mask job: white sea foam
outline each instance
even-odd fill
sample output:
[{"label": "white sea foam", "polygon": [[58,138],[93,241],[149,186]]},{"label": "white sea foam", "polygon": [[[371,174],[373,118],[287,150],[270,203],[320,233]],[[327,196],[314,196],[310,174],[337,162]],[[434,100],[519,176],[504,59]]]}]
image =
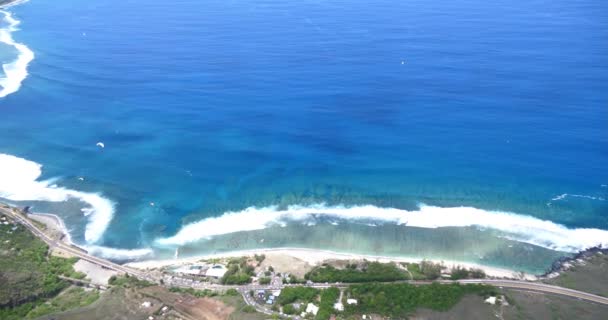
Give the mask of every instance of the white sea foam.
[{"label": "white sea foam", "polygon": [[529,216],[506,212],[490,211],[469,207],[455,207],[445,208],[425,205],[421,205],[418,210],[410,211],[392,208],[381,208],[371,205],[347,207],[343,206],[328,206],[321,204],[307,206],[292,205],[282,211],[275,206],[260,208],[251,207],[237,212],[228,212],[218,217],[207,218],[197,222],[186,225],[172,237],[157,239],[158,245],[182,245],[202,239],[233,232],[258,230],[287,221],[304,221],[316,216],[326,216],[336,218],[354,220],[372,220],[425,228],[456,227],[477,226],[483,228],[494,229],[504,232],[504,236],[518,241],[532,244],[555,250],[574,252],[597,245],[608,246],[608,230],[592,229],[570,229],[562,225]]},{"label": "white sea foam", "polygon": [[150,248],[136,249],[121,249],[99,246],[89,245],[83,247],[91,254],[101,257],[109,259],[126,260],[146,258],[150,258],[153,256],[153,252]]},{"label": "white sea foam", "polygon": [[18,52],[17,59],[9,63],[3,64],[2,69],[3,67],[4,76],[0,78],[0,98],[4,97],[19,90],[22,82],[28,75],[27,68],[29,64],[34,58],[34,52],[25,45],[17,42],[12,37],[12,32],[17,31],[17,27],[20,22],[14,18],[10,12],[2,10],[0,10],[0,13],[4,14],[4,19],[8,24],[8,26],[0,30],[0,42],[4,43],[15,48]]},{"label": "white sea foam", "polygon": [[94,243],[100,239],[112,219],[114,212],[114,204],[109,200],[96,193],[89,193],[77,191],[59,187],[53,184],[51,180],[41,181],[37,181],[41,174],[41,165],[31,161],[10,155],[4,154],[0,154],[0,197],[15,201],[35,200],[60,202],[73,198],[78,199],[89,205],[82,212],[89,218],[85,231],[85,240],[89,243]]},{"label": "white sea foam", "polygon": [[577,194],[573,194],[563,193],[565,194],[558,195],[551,199],[551,201],[557,201],[565,199],[568,197],[581,198],[592,200],[605,201],[605,198],[597,196],[581,195]]}]

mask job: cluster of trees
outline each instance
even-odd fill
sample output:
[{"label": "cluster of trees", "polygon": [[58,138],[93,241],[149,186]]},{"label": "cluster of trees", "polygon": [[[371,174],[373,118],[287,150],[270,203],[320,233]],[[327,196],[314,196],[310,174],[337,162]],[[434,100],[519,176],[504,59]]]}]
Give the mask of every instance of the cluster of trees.
[{"label": "cluster of trees", "polygon": [[295,286],[297,287],[287,287],[282,289],[281,294],[277,299],[277,303],[283,306],[289,304],[299,301],[305,303],[311,302],[315,300],[319,294],[319,290],[311,287]]},{"label": "cluster of trees", "polygon": [[286,281],[291,284],[301,284],[306,282],[306,280],[302,279],[300,279],[296,276],[292,274],[291,274],[287,277]]},{"label": "cluster of trees", "polygon": [[482,279],[486,277],[486,275],[484,271],[480,269],[467,269],[463,267],[457,266],[459,267],[454,268],[451,273],[451,280],[470,279]]},{"label": "cluster of trees", "polygon": [[246,258],[242,257],[243,258],[239,258],[231,259],[228,263],[228,269],[220,281],[222,284],[235,285],[240,285],[250,283],[252,279],[251,278],[254,274],[254,267],[248,264]]},{"label": "cluster of trees", "polygon": [[358,300],[358,305],[345,305],[345,312],[347,315],[358,314],[378,314],[389,317],[398,318],[405,318],[412,312],[421,307],[439,311],[444,311],[449,309],[457,303],[464,295],[473,293],[485,296],[494,295],[497,293],[495,288],[490,286],[469,284],[468,285],[452,284],[443,284],[435,283],[428,285],[415,286],[405,283],[385,284],[371,283],[351,286],[348,290],[349,296]]},{"label": "cluster of trees", "polygon": [[337,301],[339,297],[340,293],[340,289],[333,287],[326,289],[321,292],[319,310],[314,320],[329,320],[332,314],[335,313],[334,309],[334,305]]},{"label": "cluster of trees", "polygon": [[347,282],[351,283],[364,282],[386,282],[391,281],[404,280],[409,278],[405,272],[397,267],[394,263],[388,263],[370,262],[360,268],[356,265],[349,265],[344,269],[337,269],[334,267],[329,265],[325,265],[316,268],[306,274],[305,278],[314,282]]},{"label": "cluster of trees", "polygon": [[301,313],[300,312],[300,310],[296,309],[292,304],[288,304],[284,306],[283,307],[282,312],[285,314],[289,315],[293,315]]},{"label": "cluster of trees", "polygon": [[[299,314],[306,309],[306,305],[311,302],[315,303],[320,294],[319,310],[315,318],[317,320],[326,320],[330,319],[331,315],[335,313],[334,305],[338,300],[341,291],[337,288],[333,287],[323,290],[306,287],[289,287],[284,289],[279,297],[278,304],[283,306],[282,308],[282,312],[289,315]],[[302,302],[301,307],[298,309],[292,304],[295,302]]]},{"label": "cluster of trees", "polygon": [[110,285],[124,287],[130,287],[141,288],[148,287],[154,284],[145,280],[141,280],[136,277],[130,276],[127,273],[123,276],[118,276],[114,275],[109,278],[108,282]]},{"label": "cluster of trees", "polygon": [[271,278],[269,277],[263,277],[259,279],[259,283],[262,285],[270,284],[271,280]]}]

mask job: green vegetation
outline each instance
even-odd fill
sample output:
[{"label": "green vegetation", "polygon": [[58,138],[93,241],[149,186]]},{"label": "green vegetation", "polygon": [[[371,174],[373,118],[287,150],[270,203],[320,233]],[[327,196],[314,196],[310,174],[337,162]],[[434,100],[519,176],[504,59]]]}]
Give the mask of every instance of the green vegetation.
[{"label": "green vegetation", "polygon": [[334,305],[337,301],[339,297],[340,293],[340,289],[332,287],[322,291],[320,301],[319,310],[315,318],[317,320],[329,320],[331,316],[334,311]]},{"label": "green vegetation", "polygon": [[74,270],[73,265],[78,259],[65,259],[48,255],[48,247],[21,225],[0,224],[0,319],[10,320],[15,319],[27,319],[29,313],[37,307],[58,294],[69,286],[68,282],[60,278],[67,277],[82,279],[85,275]]},{"label": "green vegetation", "polygon": [[256,310],[253,306],[249,305],[244,306],[241,310],[242,312],[247,313],[255,313],[256,311]]},{"label": "green vegetation", "polygon": [[132,287],[141,288],[148,287],[154,285],[154,284],[149,282],[145,280],[141,280],[135,277],[127,275],[123,275],[125,276],[112,276],[108,281],[109,284],[114,286],[127,287]]},{"label": "green vegetation", "polygon": [[486,277],[485,273],[483,270],[479,269],[468,269],[458,266],[452,270],[450,278],[451,280],[470,279],[481,279]]},{"label": "green vegetation", "polygon": [[228,289],[224,294],[224,295],[229,296],[238,296],[239,294],[239,293],[236,289],[230,288],[232,289]]},{"label": "green vegetation", "polygon": [[259,279],[259,283],[262,285],[270,284],[271,280],[271,278],[267,277],[263,277]]},{"label": "green vegetation", "polygon": [[36,318],[44,315],[61,312],[72,309],[86,306],[91,304],[99,298],[99,294],[96,290],[86,291],[80,287],[72,287],[60,295],[43,304],[41,304],[27,314],[27,318]]},{"label": "green vegetation", "polygon": [[297,301],[305,302],[306,303],[311,302],[319,295],[319,290],[314,288],[298,286],[296,287],[287,287],[282,290],[280,295],[277,299],[278,304],[283,305],[289,304],[293,303]]},{"label": "green vegetation", "polygon": [[383,316],[398,318],[404,318],[414,311],[418,308],[426,308],[439,311],[446,311],[456,304],[465,294],[476,294],[486,296],[497,294],[496,288],[490,286],[467,284],[469,285],[451,284],[443,284],[435,283],[428,285],[415,286],[406,283],[390,284],[366,284],[354,285],[349,288],[347,292],[350,298],[358,299],[358,305],[345,305],[345,312],[347,315],[358,314],[379,314]]},{"label": "green vegetation", "polygon": [[288,283],[293,284],[299,284],[304,283],[307,281],[304,279],[300,279],[296,276],[292,274],[290,274],[286,280]]},{"label": "green vegetation", "polygon": [[443,267],[441,264],[437,264],[430,261],[423,260],[419,265],[421,273],[425,276],[425,278],[429,280],[433,280],[438,279],[441,275],[441,271]]},{"label": "green vegetation", "polygon": [[306,274],[305,278],[314,282],[345,282],[349,283],[366,282],[377,282],[404,280],[409,279],[409,277],[404,271],[400,269],[393,263],[389,263],[369,262],[360,267],[354,264],[353,265],[349,265],[344,269],[337,269],[334,267],[329,265],[325,265],[316,268]]},{"label": "green vegetation", "polygon": [[231,259],[228,263],[228,271],[224,275],[221,280],[221,284],[235,285],[239,285],[246,284],[251,282],[251,278],[254,274],[254,268],[247,263],[247,259],[244,257]]},{"label": "green vegetation", "polygon": [[263,254],[259,255],[255,254],[254,257],[254,258],[257,262],[258,267],[265,259],[267,257]]},{"label": "green vegetation", "polygon": [[426,276],[421,272],[420,265],[415,263],[402,263],[407,269],[411,275],[411,280],[426,280]]},{"label": "green vegetation", "polygon": [[[201,290],[197,290],[190,287],[188,288],[170,287],[169,291],[176,293],[185,293],[199,298],[204,297],[210,297],[217,296],[217,292],[207,289]],[[237,294],[238,296],[238,291]]]},{"label": "green vegetation", "polygon": [[295,310],[297,309],[291,304],[288,304],[282,307],[284,308],[282,309],[283,313],[290,315],[298,314],[299,312],[299,310]]}]

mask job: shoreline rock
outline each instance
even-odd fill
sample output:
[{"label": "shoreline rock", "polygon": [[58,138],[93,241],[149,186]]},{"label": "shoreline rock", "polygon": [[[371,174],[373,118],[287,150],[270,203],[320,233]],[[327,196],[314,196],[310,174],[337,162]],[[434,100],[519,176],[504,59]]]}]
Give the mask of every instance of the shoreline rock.
[{"label": "shoreline rock", "polygon": [[583,262],[594,256],[599,253],[602,254],[608,254],[608,248],[605,248],[601,246],[596,246],[580,251],[574,255],[570,257],[562,257],[554,261],[549,269],[543,274],[538,276],[541,278],[552,278],[557,276],[561,273],[569,269],[574,265],[578,263]]}]

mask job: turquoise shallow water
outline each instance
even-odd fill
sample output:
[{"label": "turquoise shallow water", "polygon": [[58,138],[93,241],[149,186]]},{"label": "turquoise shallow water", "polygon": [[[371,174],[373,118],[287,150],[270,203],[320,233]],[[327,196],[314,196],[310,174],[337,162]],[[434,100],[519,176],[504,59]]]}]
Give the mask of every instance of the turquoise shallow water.
[{"label": "turquoise shallow water", "polygon": [[[593,244],[608,243],[606,232],[569,232],[578,228],[608,229],[608,126],[608,44],[608,6],[596,1],[451,1],[368,2],[362,1],[174,1],[167,3],[56,0],[51,3],[36,0],[8,9],[21,23],[11,36],[37,54],[19,91],[0,99],[0,152],[42,164],[40,180],[54,179],[45,186],[32,187],[31,168],[20,162],[1,162],[5,181],[26,186],[22,194],[0,187],[0,196],[27,205],[33,200],[52,200],[33,203],[36,210],[56,212],[66,220],[75,241],[84,245],[131,249],[150,248],[157,257],[170,256],[177,245],[190,254],[265,246],[300,246],[369,253],[455,258],[540,271],[556,256]],[[421,220],[406,212],[418,212],[421,204],[442,208],[466,207],[521,215],[509,220],[438,209]],[[399,222],[387,211],[370,209],[365,216],[347,209],[356,205],[403,209]],[[0,61],[16,56],[15,49],[0,47]],[[232,211],[242,215],[238,219],[206,220]],[[565,226],[560,229],[520,217],[533,217]],[[243,210],[252,206],[269,209],[245,216]],[[305,206],[310,215],[286,209],[291,205]],[[469,237],[481,237],[488,246],[476,247]],[[184,230],[186,224],[203,220],[199,229]],[[323,211],[334,211],[330,218],[342,217],[340,221],[327,221]],[[536,260],[518,255],[536,249]],[[229,245],[221,241],[232,237],[247,237]],[[92,199],[75,192],[96,193],[101,197]],[[121,252],[120,258],[137,256],[136,252]],[[65,192],[47,191],[54,184]],[[312,209],[323,202],[326,209]]]}]

